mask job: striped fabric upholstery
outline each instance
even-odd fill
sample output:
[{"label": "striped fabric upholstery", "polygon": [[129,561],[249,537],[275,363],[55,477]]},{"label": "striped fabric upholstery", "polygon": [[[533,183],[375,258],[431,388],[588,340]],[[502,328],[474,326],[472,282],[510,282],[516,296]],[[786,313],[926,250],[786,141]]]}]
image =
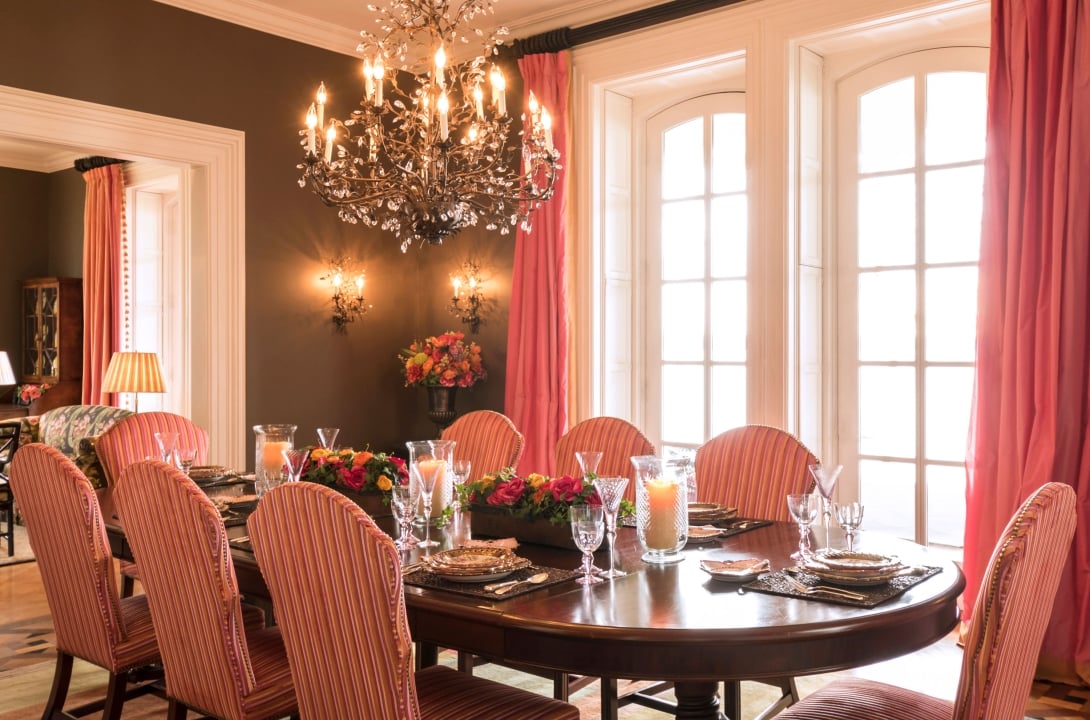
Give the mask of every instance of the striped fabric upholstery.
[{"label": "striped fabric upholstery", "polygon": [[208,432],[184,416],[166,412],[149,412],[134,414],[119,420],[99,437],[96,443],[96,449],[104,468],[108,485],[114,485],[124,469],[134,462],[151,457],[160,457],[159,445],[155,437],[155,432],[178,432],[178,447],[195,447],[197,451],[195,465],[205,464],[208,447]]},{"label": "striped fabric upholstery", "polygon": [[966,641],[958,693],[953,703],[881,683],[859,680],[835,683],[820,690],[778,715],[782,720],[952,720],[1023,720],[1039,652],[1076,525],[1076,494],[1068,484],[1047,483],[1030,496],[1011,519],[993,553],[977,599],[976,610]]},{"label": "striped fabric upholstery", "polygon": [[156,459],[129,464],[116,484],[115,495],[127,535],[140,569],[164,663],[168,695],[187,706],[226,720],[236,720],[281,717],[295,711],[295,698],[288,665],[279,631],[275,628],[253,630],[245,623],[224,524],[217,510],[205,494],[179,470]]},{"label": "striped fabric upholstery", "polygon": [[760,425],[748,425],[725,431],[697,449],[695,464],[698,498],[705,502],[720,502],[737,508],[740,516],[782,521],[790,521],[785,498],[787,494],[813,491],[814,483],[807,466],[819,461],[795,436],[777,428]]},{"label": "striped fabric upholstery", "polygon": [[522,454],[524,438],[507,416],[490,410],[468,412],[458,418],[442,432],[442,439],[456,441],[455,458],[470,460],[472,474],[468,481],[473,481],[488,473],[496,472],[507,467],[516,467]]},{"label": "striped fabric upholstery", "polygon": [[568,704],[444,668],[431,668],[414,675],[412,648],[400,571],[400,555],[391,541],[358,506],[330,488],[307,482],[282,485],[266,494],[247,524],[254,550],[271,595],[289,656],[302,720],[325,720],[331,718],[362,718],[387,720],[504,718],[578,720],[578,711]]},{"label": "striped fabric upholstery", "polygon": [[634,468],[630,457],[655,454],[655,448],[637,427],[625,420],[613,417],[597,417],[585,420],[572,427],[557,443],[555,451],[556,475],[577,477],[582,472],[574,453],[582,451],[601,451],[603,455],[597,470],[597,475],[631,478],[623,497],[634,501],[635,495]]},{"label": "striped fabric upholstery", "polygon": [[[19,449],[11,464],[10,483],[21,509],[29,539],[37,561],[54,626],[58,651],[58,675],[62,672],[62,655],[82,658],[117,674],[158,661],[159,655],[146,598],[142,596],[120,600],[114,578],[111,551],[94,489],[71,460],[58,450],[41,443],[33,443]],[[63,706],[63,692],[57,701]]]}]

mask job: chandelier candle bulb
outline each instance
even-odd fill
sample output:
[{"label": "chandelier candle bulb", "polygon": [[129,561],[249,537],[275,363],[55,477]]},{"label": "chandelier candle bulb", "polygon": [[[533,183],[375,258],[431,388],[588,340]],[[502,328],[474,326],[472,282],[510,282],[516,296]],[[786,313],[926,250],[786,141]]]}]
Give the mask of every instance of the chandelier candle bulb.
[{"label": "chandelier candle bulb", "polygon": [[505,91],[505,78],[500,70],[497,66],[493,66],[491,74],[491,78],[493,89],[493,97],[497,108],[497,112],[501,117],[507,114],[506,108]]},{"label": "chandelier candle bulb", "polygon": [[366,101],[371,101],[374,91],[374,83],[373,68],[371,60],[369,58],[364,60],[362,73],[364,78],[365,94]]},{"label": "chandelier candle bulb", "polygon": [[446,58],[446,52],[441,44],[435,55],[435,63],[436,79],[440,88],[445,88],[446,86],[445,72]]},{"label": "chandelier candle bulb", "polygon": [[336,130],[334,122],[331,119],[326,134],[326,141],[324,149],[324,159],[326,163],[330,163],[332,159],[332,152],[336,135]]},{"label": "chandelier candle bulb", "polygon": [[308,141],[308,154],[312,156],[316,155],[316,148],[315,129],[317,125],[317,115],[315,105],[312,103],[306,115],[306,122]]},{"label": "chandelier candle bulb", "polygon": [[[479,121],[484,119],[483,100],[483,92],[479,83],[475,85],[473,93],[476,117]],[[475,136],[476,128],[475,124],[471,129]]]},{"label": "chandelier candle bulb", "polygon": [[317,92],[317,120],[316,127],[321,127],[325,125],[324,118],[324,109],[327,97],[324,82],[321,82]]},{"label": "chandelier candle bulb", "polygon": [[373,67],[373,73],[375,89],[374,103],[374,107],[381,109],[384,101],[383,94],[384,71],[385,71],[383,60],[381,56],[376,58]]},{"label": "chandelier candle bulb", "polygon": [[439,96],[437,107],[439,113],[440,131],[440,139],[445,142],[449,136],[448,114],[449,110],[449,102],[445,92]]}]

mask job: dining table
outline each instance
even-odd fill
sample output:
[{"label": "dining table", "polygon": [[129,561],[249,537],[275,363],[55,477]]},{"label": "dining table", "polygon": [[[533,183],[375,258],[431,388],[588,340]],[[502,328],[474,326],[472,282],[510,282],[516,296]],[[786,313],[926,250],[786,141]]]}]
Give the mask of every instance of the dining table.
[{"label": "dining table", "polygon": [[[424,554],[464,543],[472,531],[472,517],[459,516],[459,533],[441,532],[442,546],[428,550],[416,549],[403,553],[403,566],[421,568],[405,575],[405,603],[420,665],[437,662],[437,648],[449,648],[503,663],[549,671],[618,679],[672,681],[679,720],[719,720],[738,706],[737,698],[721,703],[718,691],[721,682],[809,675],[859,667],[914,652],[944,637],[957,626],[964,578],[958,566],[937,551],[884,533],[859,531],[855,550],[894,556],[923,573],[860,604],[831,595],[801,595],[770,582],[797,565],[790,555],[798,549],[799,534],[795,523],[758,523],[710,542],[686,545],[680,562],[656,566],[640,560],[643,551],[634,528],[618,527],[613,561],[627,575],[585,587],[574,582],[581,555],[573,549],[523,543],[514,551],[532,564],[523,573],[549,572],[550,582],[540,585],[526,584],[506,595],[485,592],[482,584],[444,583],[418,564]],[[232,555],[240,591],[248,598],[269,599],[253,550],[245,542],[232,543]],[[701,560],[767,559],[771,572],[746,582],[725,582],[703,570]],[[113,552],[117,557],[132,559],[108,487],[98,491]],[[245,536],[245,520],[227,523],[229,536]],[[594,557],[598,566],[609,564],[605,544]],[[375,520],[389,533],[391,518]],[[830,533],[835,545],[840,532]]]}]

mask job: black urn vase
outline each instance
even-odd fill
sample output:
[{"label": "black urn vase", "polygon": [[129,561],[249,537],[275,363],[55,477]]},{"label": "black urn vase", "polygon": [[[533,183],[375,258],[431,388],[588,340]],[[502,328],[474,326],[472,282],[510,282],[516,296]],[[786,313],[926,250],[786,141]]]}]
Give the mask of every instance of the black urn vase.
[{"label": "black urn vase", "polygon": [[436,425],[440,434],[448,426],[453,422],[457,415],[455,407],[457,387],[433,386],[427,386],[428,416]]}]

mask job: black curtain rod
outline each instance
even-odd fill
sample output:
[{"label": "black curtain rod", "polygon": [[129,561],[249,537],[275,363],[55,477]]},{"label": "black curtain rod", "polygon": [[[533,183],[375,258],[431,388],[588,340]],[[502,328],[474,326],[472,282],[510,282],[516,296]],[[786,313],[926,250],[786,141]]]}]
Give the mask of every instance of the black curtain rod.
[{"label": "black curtain rod", "polygon": [[122,160],[101,156],[91,156],[78,159],[74,161],[74,169],[79,172],[83,173],[96,168],[107,166],[113,164],[120,164],[126,162]]},{"label": "black curtain rod", "polygon": [[668,2],[576,28],[563,28],[516,40],[512,44],[513,53],[517,57],[537,53],[557,52],[588,43],[683,18],[703,12],[740,3],[744,0],[672,0]]}]

